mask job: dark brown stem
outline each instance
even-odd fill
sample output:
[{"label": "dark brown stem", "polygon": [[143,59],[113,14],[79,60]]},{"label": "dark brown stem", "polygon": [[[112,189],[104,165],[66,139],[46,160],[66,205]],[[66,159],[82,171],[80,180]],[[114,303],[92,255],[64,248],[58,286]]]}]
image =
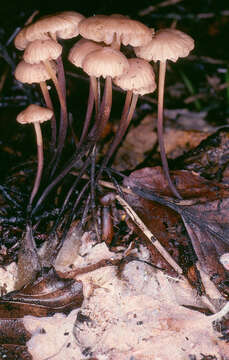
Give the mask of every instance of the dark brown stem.
[{"label": "dark brown stem", "polygon": [[50,62],[48,61],[44,61],[44,64],[54,84],[59,98],[61,109],[61,126],[60,126],[58,142],[56,156],[52,171],[52,176],[54,174],[59,162],[61,154],[63,149],[66,136],[67,132],[68,123],[67,114],[66,100],[61,88],[55,72],[52,67]]},{"label": "dark brown stem", "polygon": [[43,143],[41,130],[40,123],[38,122],[34,122],[36,123],[33,123],[36,135],[37,145],[38,163],[37,167],[37,171],[35,180],[32,192],[30,196],[29,205],[30,207],[32,203],[34,198],[37,193],[40,183],[42,174],[43,166]]},{"label": "dark brown stem", "polygon": [[89,127],[93,110],[94,104],[94,99],[95,101],[94,95],[91,78],[90,79],[90,85],[88,101],[86,114],[84,122],[83,130],[81,135],[78,147],[80,148],[88,132]]},{"label": "dark brown stem", "polygon": [[101,137],[102,133],[105,128],[110,116],[111,107],[112,103],[112,77],[108,76],[105,81],[105,85],[103,97],[99,113],[95,123],[89,135],[89,138],[94,139],[95,142]]},{"label": "dark brown stem", "polygon": [[172,192],[178,199],[182,199],[182,198],[172,181],[169,173],[169,169],[165,150],[163,135],[163,114],[164,92],[165,79],[166,67],[166,62],[161,62],[160,60],[159,78],[158,95],[158,116],[157,127],[158,139],[160,150],[162,164],[165,176],[170,188]]},{"label": "dark brown stem", "polygon": [[79,153],[74,154],[68,164],[62,171],[45,189],[37,202],[37,203],[32,212],[32,214],[36,213],[38,209],[39,209],[43,202],[57,184],[68,174],[81,158],[83,153],[84,154],[88,152],[86,151],[89,151],[89,153],[92,146],[89,142],[89,144],[85,145],[84,149]]},{"label": "dark brown stem", "polygon": [[[46,106],[54,111],[53,104],[48,90],[47,85],[45,81],[44,81],[40,83],[40,87],[46,104]],[[53,117],[51,119],[51,126],[52,132],[50,148],[53,153],[56,145],[57,130],[56,129],[56,119],[54,114]]]},{"label": "dark brown stem", "polygon": [[64,68],[62,59],[61,54],[56,60],[57,66],[58,82],[59,80],[61,90],[65,99],[66,99],[66,84]]},{"label": "dark brown stem", "polygon": [[127,91],[126,98],[121,118],[119,127],[117,133],[116,133],[113,141],[104,159],[101,167],[102,169],[106,167],[110,159],[114,153],[116,149],[120,143],[128,127],[133,116],[133,114],[135,110],[138,98],[138,95],[133,94],[132,91]]}]

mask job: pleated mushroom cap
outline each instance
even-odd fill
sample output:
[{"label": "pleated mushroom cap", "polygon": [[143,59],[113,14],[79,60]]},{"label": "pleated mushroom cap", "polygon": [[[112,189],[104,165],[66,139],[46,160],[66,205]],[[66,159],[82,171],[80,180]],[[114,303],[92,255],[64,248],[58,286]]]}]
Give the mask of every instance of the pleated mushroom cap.
[{"label": "pleated mushroom cap", "polygon": [[135,94],[142,95],[154,92],[156,88],[155,75],[151,65],[147,61],[140,59],[132,58],[134,59],[129,59],[129,70],[124,74],[119,77],[117,77],[112,81],[119,87],[126,91],[131,90]]},{"label": "pleated mushroom cap", "polygon": [[[108,17],[109,16],[101,15],[96,15],[85,19],[80,22],[79,27],[79,32],[82,37],[98,42],[105,42],[105,23]],[[111,40],[110,44],[113,41]]]},{"label": "pleated mushroom cap", "polygon": [[63,39],[67,39],[75,37],[79,35],[79,31],[78,26],[81,21],[85,19],[85,17],[81,14],[77,12],[71,11],[65,11],[57,14],[59,16],[65,19],[73,24],[73,27],[68,27],[58,32],[58,37],[62,38]]},{"label": "pleated mushroom cap", "polygon": [[190,36],[186,34],[181,31],[174,29],[162,29],[157,31],[155,35],[152,39],[147,45],[135,48],[135,52],[137,56],[145,59],[149,61],[160,61],[165,62],[166,60],[170,60],[176,62],[179,57],[184,57],[188,56],[189,52],[194,49],[194,40]]},{"label": "pleated mushroom cap", "polygon": [[110,16],[100,15],[93,16],[86,19],[82,21],[79,25],[79,31],[81,35],[85,38],[99,42],[104,42],[108,45],[112,44],[115,38],[121,43],[125,45],[140,46],[147,44],[152,38],[153,30],[149,28],[141,22],[130,19],[122,15],[116,14]]},{"label": "pleated mushroom cap", "polygon": [[129,69],[129,64],[127,58],[119,51],[113,49],[109,47],[106,47],[99,50],[94,51],[88,54],[85,58],[83,62],[83,70],[90,76],[100,77],[101,76],[105,78],[108,76],[114,77],[119,76],[124,73]]},{"label": "pleated mushroom cap", "polygon": [[82,69],[82,64],[86,56],[93,51],[97,50],[102,49],[102,46],[95,42],[90,40],[84,39],[80,39],[71,49],[69,53],[68,60],[73,64],[78,67],[81,67]]},{"label": "pleated mushroom cap", "polygon": [[[30,84],[35,83],[39,83],[50,79],[51,77],[42,63],[36,64],[29,64],[22,60],[17,66],[14,74],[16,79],[21,82]],[[53,69],[56,71],[55,65],[52,62]]]},{"label": "pleated mushroom cap", "polygon": [[14,40],[14,44],[17,49],[20,50],[24,50],[28,44],[29,42],[26,38],[26,28],[23,28],[23,29],[19,31]]},{"label": "pleated mushroom cap", "polygon": [[78,35],[79,34],[78,27],[78,23],[85,17],[79,13],[69,12],[62,12],[56,14],[43,17],[34,23],[29,26],[26,31],[26,37],[28,41],[33,41],[38,39],[43,40],[50,39],[50,35],[53,37],[58,37],[64,39],[69,39]]},{"label": "pleated mushroom cap", "polygon": [[36,40],[28,44],[28,45],[25,50],[23,57],[25,61],[26,62],[32,64],[37,64],[43,61],[50,60],[54,60],[58,58],[61,55],[62,51],[62,46],[58,43],[55,41],[51,39],[47,40]]},{"label": "pleated mushroom cap", "polygon": [[16,120],[21,124],[33,123],[37,122],[42,123],[46,121],[51,119],[53,115],[53,111],[51,109],[42,107],[34,104],[31,104],[24,110],[18,114]]}]

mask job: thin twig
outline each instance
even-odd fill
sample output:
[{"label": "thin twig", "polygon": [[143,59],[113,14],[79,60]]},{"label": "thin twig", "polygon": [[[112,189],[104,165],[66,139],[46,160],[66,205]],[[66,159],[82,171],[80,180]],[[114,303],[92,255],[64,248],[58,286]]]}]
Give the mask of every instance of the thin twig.
[{"label": "thin twig", "polygon": [[116,198],[118,202],[122,205],[126,212],[137,226],[138,226],[151,243],[159,252],[163,257],[179,275],[183,275],[183,271],[180,266],[176,263],[167,251],[163,247],[155,236],[146,226],[136,213],[126,201],[118,195],[116,195]]}]

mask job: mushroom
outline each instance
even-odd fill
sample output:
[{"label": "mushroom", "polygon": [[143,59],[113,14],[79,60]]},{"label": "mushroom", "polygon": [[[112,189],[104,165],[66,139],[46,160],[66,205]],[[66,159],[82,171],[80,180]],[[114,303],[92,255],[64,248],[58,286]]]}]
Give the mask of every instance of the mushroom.
[{"label": "mushroom", "polygon": [[171,189],[173,193],[177,198],[182,199],[181,195],[180,195],[172,181],[170,176],[163,138],[163,112],[164,90],[166,67],[166,61],[169,60],[176,62],[179,57],[186,57],[189,53],[194,47],[194,40],[188,35],[178,30],[169,28],[159,30],[148,44],[144,46],[136,47],[135,50],[136,55],[149,61],[160,61],[159,77],[158,94],[158,119],[157,124],[158,138],[162,163],[165,175]]},{"label": "mushroom", "polygon": [[110,16],[98,15],[90,17],[81,21],[79,25],[79,29],[80,35],[85,38],[99,42],[103,42],[107,45],[119,50],[122,42],[125,45],[139,46],[147,44],[151,40],[152,36],[153,30],[149,28],[141,22],[130,19],[124,15],[114,14]]},{"label": "mushroom", "polygon": [[[100,136],[105,127],[110,115],[111,106],[112,102],[112,78],[119,76],[126,72],[129,68],[129,64],[127,59],[121,52],[110,47],[106,47],[89,53],[85,58],[83,62],[83,69],[89,76],[98,78],[101,77],[105,78],[105,87],[101,107],[99,114],[97,117],[95,124],[90,133],[90,136],[96,141]],[[96,94],[93,95],[96,96]]]},{"label": "mushroom", "polygon": [[[20,45],[23,45],[22,40],[20,42],[20,38],[26,41],[31,42],[38,40],[48,40],[52,39],[56,41],[59,38],[65,39],[69,39],[78,35],[78,25],[81,20],[84,19],[84,16],[76,12],[70,11],[65,11],[67,12],[62,12],[51,15],[45,16],[41,18],[34,23],[29,25],[20,31],[23,33],[21,35],[19,32],[17,40],[14,42]],[[51,176],[55,171],[58,164],[63,147],[67,132],[67,118],[66,95],[65,77],[63,63],[60,55],[56,58],[58,73],[58,80],[59,81],[55,80],[55,87],[59,86],[58,95],[60,99],[61,107],[61,117],[59,133],[58,145],[57,149],[56,156],[53,160],[54,163]],[[52,68],[49,68],[50,73],[51,72]],[[54,75],[52,73],[52,78]]]},{"label": "mushroom", "polygon": [[[53,82],[55,86],[58,95],[62,110],[63,114],[63,120],[65,125],[62,132],[60,133],[58,147],[57,151],[61,152],[63,147],[66,134],[67,126],[67,114],[66,103],[58,80],[56,76],[56,71],[53,70],[52,61],[57,59],[61,55],[62,51],[62,46],[52,39],[46,40],[35,40],[29,43],[26,48],[23,57],[26,63],[33,64],[43,63]],[[55,144],[56,142],[56,125],[52,127],[53,131],[52,136],[52,143]],[[52,103],[49,101],[47,105],[53,109]]]},{"label": "mushroom", "polygon": [[[21,82],[30,84],[35,83],[39,83],[41,90],[42,93],[47,107],[52,109],[53,111],[53,106],[49,93],[46,82],[47,80],[52,79],[50,75],[47,71],[43,63],[36,64],[32,64],[26,63],[23,59],[17,66],[14,74],[16,79]],[[56,121],[54,115],[53,116],[51,120],[52,134],[52,136],[51,147],[54,148],[56,140]],[[55,64],[52,61],[51,66],[54,73],[56,70]]]},{"label": "mushroom", "polygon": [[[71,49],[68,58],[69,61],[77,67],[82,68],[84,59],[90,52],[101,49],[103,47],[96,42],[85,39],[80,39]],[[84,140],[87,133],[89,127],[93,109],[94,103],[95,102],[96,113],[98,117],[99,101],[99,97],[98,90],[97,81],[95,76],[90,76],[90,86],[89,93],[87,110],[83,129],[79,143],[79,147],[81,146]]]},{"label": "mushroom", "polygon": [[33,188],[31,193],[29,202],[29,206],[31,206],[35,196],[37,193],[40,183],[42,174],[43,166],[43,145],[42,134],[40,124],[52,118],[53,114],[53,110],[32,104],[30,105],[17,116],[17,120],[20,124],[24,124],[33,123],[36,135],[37,144],[38,162],[37,171],[35,180]]},{"label": "mushroom", "polygon": [[129,59],[129,70],[121,76],[114,78],[113,82],[118,86],[124,90],[127,91],[125,103],[122,114],[118,130],[110,147],[103,161],[101,168],[105,167],[122,139],[129,125],[134,113],[139,95],[143,95],[154,92],[156,88],[155,75],[153,70],[150,64],[146,61],[142,59],[135,58],[133,59]]}]

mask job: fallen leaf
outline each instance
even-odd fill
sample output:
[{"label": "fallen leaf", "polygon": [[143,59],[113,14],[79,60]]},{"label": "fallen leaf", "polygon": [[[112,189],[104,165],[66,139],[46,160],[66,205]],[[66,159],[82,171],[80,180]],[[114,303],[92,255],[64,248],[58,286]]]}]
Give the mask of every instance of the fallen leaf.
[{"label": "fallen leaf", "polygon": [[[206,271],[219,290],[225,294],[229,295],[229,281],[228,274],[219,261],[219,257],[224,253],[229,251],[229,222],[228,218],[229,208],[229,187],[213,182],[204,179],[192,172],[184,171],[177,171],[171,174],[181,195],[186,199],[192,199],[180,201],[173,199],[161,169],[157,168],[147,168],[135,171],[129,177],[124,180],[124,185],[130,187],[130,189],[139,196],[128,196],[128,201],[149,228],[173,256],[178,261],[180,260],[179,247],[183,243],[187,248],[188,239],[187,232],[191,241],[197,257],[204,271]],[[174,251],[170,240],[172,239],[178,243]],[[187,234],[181,222],[182,217]]]},{"label": "fallen leaf", "polygon": [[78,281],[60,278],[52,268],[51,270],[37,277],[35,281],[26,285],[20,290],[11,292],[5,295],[0,298],[0,318],[5,318],[9,319],[14,318],[21,318],[26,315],[43,316],[48,316],[58,312],[68,314],[71,310],[81,306],[83,299],[83,294],[82,283]]},{"label": "fallen leaf", "polygon": [[120,171],[133,169],[144,160],[146,156],[145,153],[151,150],[155,145],[157,140],[157,136],[155,130],[155,123],[151,115],[147,115],[141,122],[137,127],[131,127],[126,137],[118,151],[115,157],[114,164],[114,168]]}]

